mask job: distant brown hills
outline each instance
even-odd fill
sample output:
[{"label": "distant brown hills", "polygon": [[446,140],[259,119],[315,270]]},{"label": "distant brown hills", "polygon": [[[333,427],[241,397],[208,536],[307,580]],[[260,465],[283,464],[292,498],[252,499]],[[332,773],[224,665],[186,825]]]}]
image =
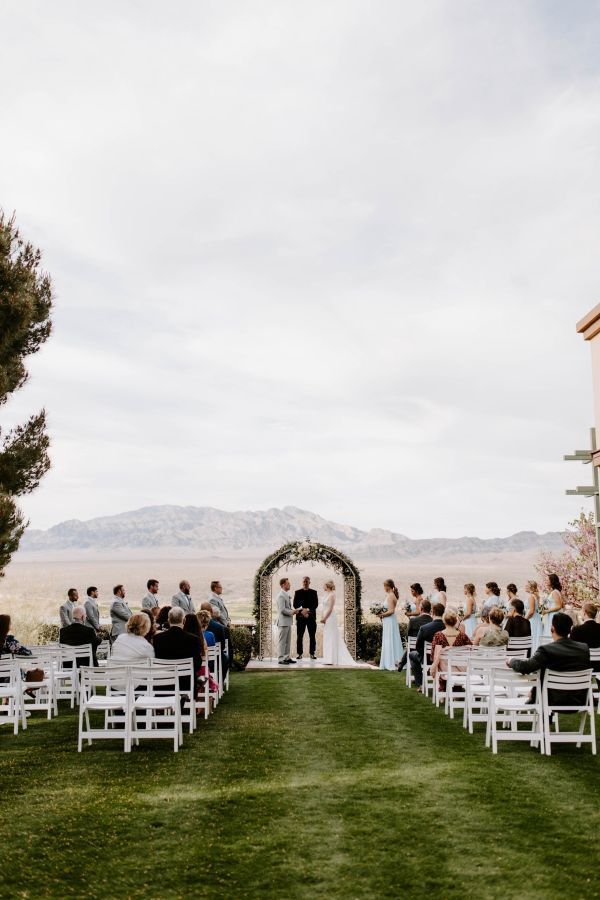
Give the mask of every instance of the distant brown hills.
[{"label": "distant brown hills", "polygon": [[522,531],[507,537],[484,539],[476,537],[415,539],[383,529],[364,530],[330,521],[314,513],[291,506],[260,511],[229,512],[209,507],[159,505],[85,521],[67,520],[46,530],[27,530],[21,544],[21,551],[51,556],[55,552],[61,556],[67,551],[122,554],[127,551],[177,552],[187,556],[242,556],[268,552],[286,542],[307,537],[338,548],[360,559],[408,559],[421,557],[509,553],[541,549],[564,550],[563,534],[559,532],[538,533],[531,531]]}]

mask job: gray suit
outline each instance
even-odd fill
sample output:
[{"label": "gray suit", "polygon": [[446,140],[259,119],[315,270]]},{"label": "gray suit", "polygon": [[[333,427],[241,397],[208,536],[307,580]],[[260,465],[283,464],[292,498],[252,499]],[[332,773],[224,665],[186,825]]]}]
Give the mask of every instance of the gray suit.
[{"label": "gray suit", "polygon": [[179,607],[183,609],[185,613],[192,612],[190,613],[195,613],[195,608],[190,595],[187,595],[181,590],[172,597],[172,607]]},{"label": "gray suit", "polygon": [[160,607],[160,603],[157,594],[152,594],[149,591],[142,601],[142,609],[151,609]]},{"label": "gray suit", "polygon": [[73,623],[73,611],[75,604],[68,598],[64,604],[60,606],[59,610],[60,622],[61,627],[65,627]]},{"label": "gray suit", "polygon": [[294,612],[292,605],[291,595],[281,589],[276,601],[277,607],[277,615],[276,624],[278,628],[278,660],[281,662],[290,659],[291,635]]},{"label": "gray suit", "polygon": [[219,615],[221,622],[228,627],[230,624],[230,617],[226,607],[220,596],[213,592],[209,596],[208,600]]},{"label": "gray suit", "polygon": [[111,606],[110,611],[112,625],[111,636],[114,638],[126,632],[126,624],[132,613],[124,599],[115,596],[114,600]]},{"label": "gray suit", "polygon": [[100,631],[100,617],[99,608],[97,600],[91,597],[88,597],[85,602],[85,607],[87,623],[97,631]]}]

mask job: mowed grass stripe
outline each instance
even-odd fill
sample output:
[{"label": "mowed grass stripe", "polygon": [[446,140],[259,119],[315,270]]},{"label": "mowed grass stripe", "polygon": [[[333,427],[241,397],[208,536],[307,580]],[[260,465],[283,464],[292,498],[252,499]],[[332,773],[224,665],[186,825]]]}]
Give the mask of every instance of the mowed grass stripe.
[{"label": "mowed grass stripe", "polygon": [[217,711],[175,756],[163,743],[147,743],[127,757],[114,744],[100,744],[76,754],[76,717],[66,709],[51,723],[33,716],[28,732],[15,739],[4,728],[0,733],[0,844],[3,850],[1,896],[42,897],[217,897],[226,893],[243,897],[377,897],[388,896],[559,897],[598,896],[595,853],[579,836],[582,826],[593,836],[600,823],[597,800],[598,763],[588,749],[559,748],[553,758],[541,758],[525,744],[502,746],[498,757],[485,750],[481,730],[473,737],[405,686],[395,673],[336,671],[256,673],[233,677],[231,690]]}]

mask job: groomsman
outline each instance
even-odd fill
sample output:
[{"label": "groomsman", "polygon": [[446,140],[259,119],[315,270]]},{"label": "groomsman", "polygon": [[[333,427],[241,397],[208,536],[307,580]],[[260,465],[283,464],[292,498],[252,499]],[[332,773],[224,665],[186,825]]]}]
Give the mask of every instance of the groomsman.
[{"label": "groomsman", "polygon": [[113,639],[126,631],[126,624],[133,613],[125,601],[125,590],[123,585],[116,585],[113,590],[114,599],[110,609],[111,620],[112,624],[111,637]]},{"label": "groomsman", "polygon": [[60,626],[65,627],[73,623],[73,610],[79,599],[79,595],[77,589],[72,588],[68,590],[67,599],[59,608]]},{"label": "groomsman", "polygon": [[222,599],[222,594],[223,590],[220,582],[217,580],[211,582],[210,589],[210,594],[208,599],[221,622],[228,627],[230,626],[230,617],[227,609]]},{"label": "groomsman", "polygon": [[172,598],[172,607],[179,607],[183,609],[185,614],[186,613],[190,612],[195,614],[195,608],[190,593],[190,583],[186,580],[182,580],[179,585],[180,590]]},{"label": "groomsman", "polygon": [[97,634],[100,630],[100,615],[98,601],[98,589],[94,586],[87,587],[87,598],[84,605],[86,616],[86,624],[94,629]]},{"label": "groomsman", "polygon": [[150,579],[147,583],[147,590],[148,592],[142,601],[142,609],[148,609],[159,608],[160,604],[158,598],[159,581],[155,579]]}]

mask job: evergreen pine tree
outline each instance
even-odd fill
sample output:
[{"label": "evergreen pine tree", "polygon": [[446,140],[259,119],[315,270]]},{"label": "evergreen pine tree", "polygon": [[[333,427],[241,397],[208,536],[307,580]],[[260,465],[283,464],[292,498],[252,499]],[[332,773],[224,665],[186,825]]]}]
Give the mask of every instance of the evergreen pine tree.
[{"label": "evergreen pine tree", "polygon": [[[11,394],[23,386],[28,377],[24,359],[38,350],[48,337],[51,331],[52,287],[50,277],[41,270],[41,252],[21,238],[13,217],[7,219],[0,209],[0,406],[6,403]],[[43,409],[24,423],[6,432],[0,426],[0,576],[16,550],[27,524],[17,504],[16,498],[33,491],[50,466],[49,441],[46,431],[46,413]]]}]

